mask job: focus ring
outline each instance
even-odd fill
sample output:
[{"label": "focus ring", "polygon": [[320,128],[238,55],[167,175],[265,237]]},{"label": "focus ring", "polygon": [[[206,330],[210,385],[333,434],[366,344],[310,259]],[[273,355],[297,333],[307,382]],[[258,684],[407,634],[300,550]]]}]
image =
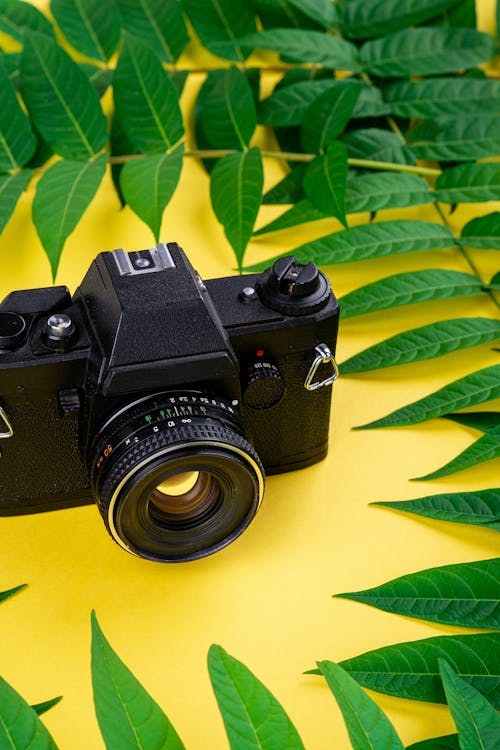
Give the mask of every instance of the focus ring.
[{"label": "focus ring", "polygon": [[99,510],[107,526],[108,522],[107,513],[110,501],[115,488],[126,475],[143,459],[153,455],[162,449],[170,446],[174,449],[176,445],[188,445],[194,442],[203,442],[226,443],[234,446],[240,451],[249,455],[260,469],[263,475],[264,471],[258,455],[250,444],[242,436],[226,427],[215,423],[204,422],[199,424],[182,425],[151,434],[138,442],[131,445],[125,453],[121,456],[110,470],[105,479],[100,490],[96,493]]}]

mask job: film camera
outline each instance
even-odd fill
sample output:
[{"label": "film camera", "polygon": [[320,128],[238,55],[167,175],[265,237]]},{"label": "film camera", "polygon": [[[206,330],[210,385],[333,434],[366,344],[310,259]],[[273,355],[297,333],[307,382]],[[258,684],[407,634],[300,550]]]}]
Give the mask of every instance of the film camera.
[{"label": "film camera", "polygon": [[154,561],[185,561],[205,556],[227,545],[247,527],[261,504],[265,475],[303,468],[326,457],[332,385],[337,373],[334,357],[340,311],[326,277],[313,263],[299,264],[294,257],[282,257],[263,273],[202,281],[176,242],[128,254],[122,249],[98,254],[72,299],[65,286],[11,292],[0,306],[0,515],[25,514],[96,502],[109,533],[120,546],[132,553]]}]

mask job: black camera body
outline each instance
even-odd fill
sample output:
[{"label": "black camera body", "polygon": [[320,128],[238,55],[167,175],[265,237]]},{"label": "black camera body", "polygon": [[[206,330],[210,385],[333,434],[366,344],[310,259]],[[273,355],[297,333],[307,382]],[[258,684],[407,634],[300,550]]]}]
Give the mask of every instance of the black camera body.
[{"label": "black camera body", "polygon": [[222,548],[240,534],[254,516],[262,498],[264,469],[269,474],[302,468],[322,459],[327,454],[332,382],[337,374],[334,358],[340,310],[326,278],[313,263],[298,264],[293,257],[283,257],[264,273],[202,281],[176,242],[133,253],[118,250],[98,254],[72,299],[64,286],[9,293],[0,306],[0,516],[45,511],[97,501],[106,524],[115,541],[130,552],[158,561],[191,560]]}]

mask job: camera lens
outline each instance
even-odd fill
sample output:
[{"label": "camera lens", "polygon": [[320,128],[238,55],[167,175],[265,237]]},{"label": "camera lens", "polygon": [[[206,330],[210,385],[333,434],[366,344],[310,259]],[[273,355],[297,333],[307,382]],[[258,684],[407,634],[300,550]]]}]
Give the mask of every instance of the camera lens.
[{"label": "camera lens", "polygon": [[219,550],[235,539],[249,524],[259,507],[263,492],[263,470],[257,454],[245,438],[239,417],[231,405],[219,399],[206,397],[197,392],[156,394],[124,407],[109,418],[100,431],[92,449],[92,481],[101,514],[112,537],[125,549],[147,559],[169,562],[193,560]]}]

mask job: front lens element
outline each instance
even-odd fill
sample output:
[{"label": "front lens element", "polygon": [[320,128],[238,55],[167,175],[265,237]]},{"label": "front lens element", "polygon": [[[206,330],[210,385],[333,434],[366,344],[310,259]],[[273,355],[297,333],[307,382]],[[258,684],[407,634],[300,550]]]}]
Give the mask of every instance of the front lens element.
[{"label": "front lens element", "polygon": [[148,500],[151,515],[160,523],[174,523],[178,521],[195,520],[215,506],[220,496],[220,488],[216,480],[210,473],[203,471],[193,471],[177,474],[170,478],[165,480],[154,488],[150,494]]}]

